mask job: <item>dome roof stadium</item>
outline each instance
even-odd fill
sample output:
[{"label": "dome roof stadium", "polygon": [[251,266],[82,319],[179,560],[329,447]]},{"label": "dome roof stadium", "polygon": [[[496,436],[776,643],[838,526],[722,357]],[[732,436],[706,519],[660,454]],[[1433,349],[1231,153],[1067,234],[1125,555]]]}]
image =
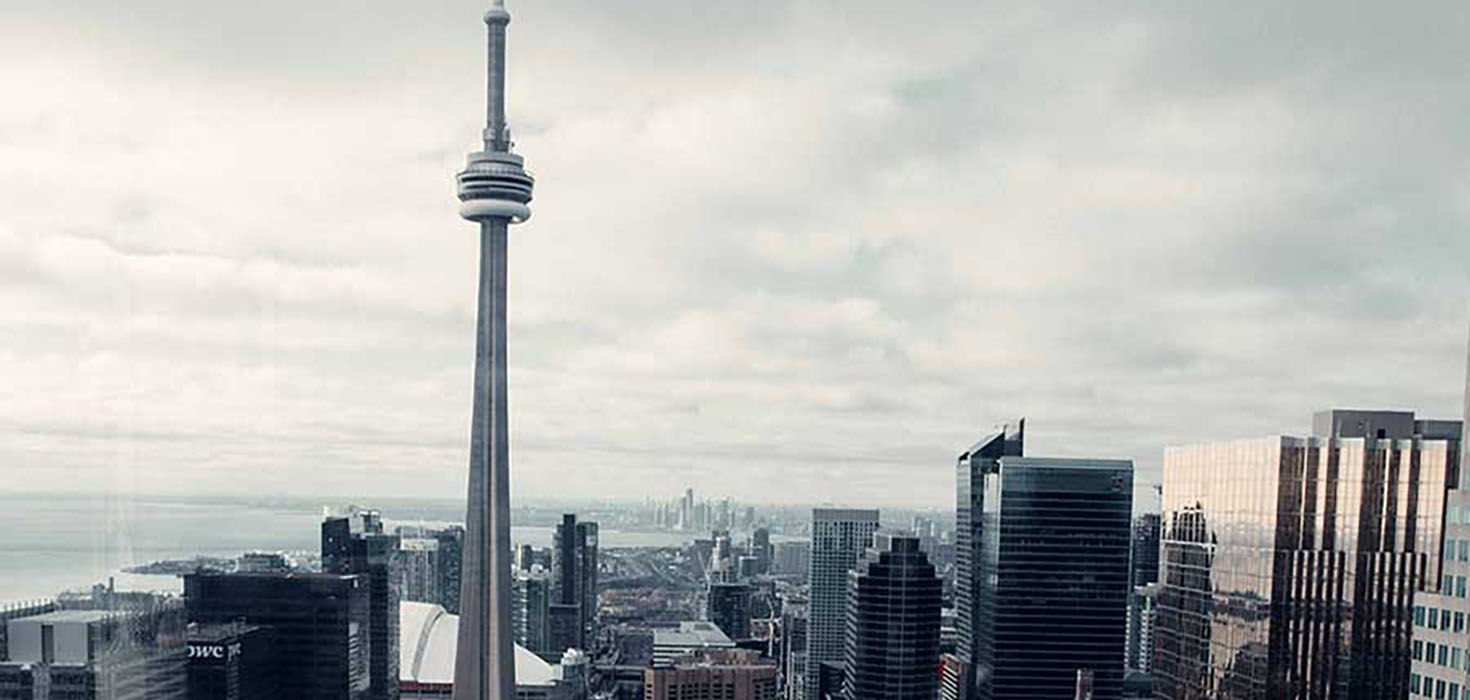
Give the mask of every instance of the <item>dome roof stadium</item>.
[{"label": "dome roof stadium", "polygon": [[[400,616],[399,673],[401,681],[430,685],[449,685],[453,683],[458,627],[458,616],[447,613],[441,605],[418,602],[400,602]],[[517,686],[552,686],[556,677],[556,668],[521,646],[515,645],[515,669]]]}]

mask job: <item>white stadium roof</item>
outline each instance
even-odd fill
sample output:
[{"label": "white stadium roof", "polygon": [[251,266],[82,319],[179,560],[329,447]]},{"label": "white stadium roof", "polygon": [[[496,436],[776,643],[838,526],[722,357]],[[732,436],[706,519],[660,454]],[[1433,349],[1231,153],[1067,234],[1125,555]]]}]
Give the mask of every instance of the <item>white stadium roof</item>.
[{"label": "white stadium roof", "polygon": [[[441,605],[417,602],[400,602],[400,613],[399,680],[428,684],[453,684],[457,642],[458,616],[447,613]],[[556,669],[533,653],[516,644],[515,651],[516,686],[551,686],[556,676]]]}]

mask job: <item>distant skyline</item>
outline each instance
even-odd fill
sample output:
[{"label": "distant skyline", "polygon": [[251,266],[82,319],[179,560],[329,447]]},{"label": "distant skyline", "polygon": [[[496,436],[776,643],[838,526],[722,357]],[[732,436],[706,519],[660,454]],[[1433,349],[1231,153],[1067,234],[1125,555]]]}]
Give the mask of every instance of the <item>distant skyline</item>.
[{"label": "distant skyline", "polygon": [[[1460,419],[1470,304],[1470,131],[1469,8],[1457,3],[1235,3],[1227,6],[1047,7],[1019,1],[679,3],[673,0],[517,2],[511,30],[511,133],[538,177],[536,218],[512,232],[510,387],[515,498],[675,498],[685,488],[751,502],[954,506],[954,458],[1001,420],[1027,416],[1028,452],[1135,460],[1138,500],[1151,503],[1165,445],[1310,431],[1304,417],[1322,408],[1403,408],[1431,418]],[[475,237],[455,213],[450,180],[479,132],[483,97],[483,0],[428,3],[149,2],[146,7],[82,0],[0,6],[0,425],[0,492],[43,491],[463,497],[473,356]]]}]

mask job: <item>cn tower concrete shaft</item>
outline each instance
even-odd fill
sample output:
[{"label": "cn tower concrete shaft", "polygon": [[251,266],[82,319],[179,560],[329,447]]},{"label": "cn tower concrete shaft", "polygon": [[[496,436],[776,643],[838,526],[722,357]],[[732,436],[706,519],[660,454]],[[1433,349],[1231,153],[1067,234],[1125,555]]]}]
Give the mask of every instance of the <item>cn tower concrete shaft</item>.
[{"label": "cn tower concrete shaft", "polygon": [[480,248],[474,386],[460,616],[453,697],[457,700],[514,700],[516,687],[511,612],[510,462],[508,426],[507,347],[507,254],[509,225],[528,219],[533,180],[522,168],[522,159],[513,153],[506,124],[504,91],[506,26],[511,19],[501,0],[485,16],[489,34],[488,97],[487,122],[483,136],[484,150],[470,154],[466,168],[457,176],[461,216],[479,224]]}]

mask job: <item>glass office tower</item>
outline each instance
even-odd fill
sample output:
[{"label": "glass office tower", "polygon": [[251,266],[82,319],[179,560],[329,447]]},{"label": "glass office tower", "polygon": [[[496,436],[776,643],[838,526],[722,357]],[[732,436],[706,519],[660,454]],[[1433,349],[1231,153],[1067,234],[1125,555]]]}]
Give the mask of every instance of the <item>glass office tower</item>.
[{"label": "glass office tower", "polygon": [[1006,456],[1021,456],[1023,452],[1025,420],[1021,419],[1011,423],[1003,424],[960,455],[957,461],[957,493],[955,559],[955,580],[957,645],[955,653],[945,655],[942,665],[941,696],[944,700],[966,700],[972,697],[975,680],[973,661],[975,653],[979,577],[976,565],[980,561],[981,525],[985,476],[998,468],[1000,458]]},{"label": "glass office tower", "polygon": [[1416,420],[1411,412],[1328,411],[1314,416],[1315,437],[1278,437],[1171,448],[1165,451],[1161,582],[1154,642],[1154,694],[1161,700],[1272,698],[1403,698],[1409,690],[1412,608],[1415,595],[1438,586],[1445,491],[1458,477],[1460,423]]},{"label": "glass office tower", "polygon": [[1080,672],[1092,672],[1094,700],[1116,700],[1121,697],[1130,570],[1133,469],[1131,461],[1002,457],[995,471],[985,474],[975,616],[974,699],[980,700],[1073,698]]}]

